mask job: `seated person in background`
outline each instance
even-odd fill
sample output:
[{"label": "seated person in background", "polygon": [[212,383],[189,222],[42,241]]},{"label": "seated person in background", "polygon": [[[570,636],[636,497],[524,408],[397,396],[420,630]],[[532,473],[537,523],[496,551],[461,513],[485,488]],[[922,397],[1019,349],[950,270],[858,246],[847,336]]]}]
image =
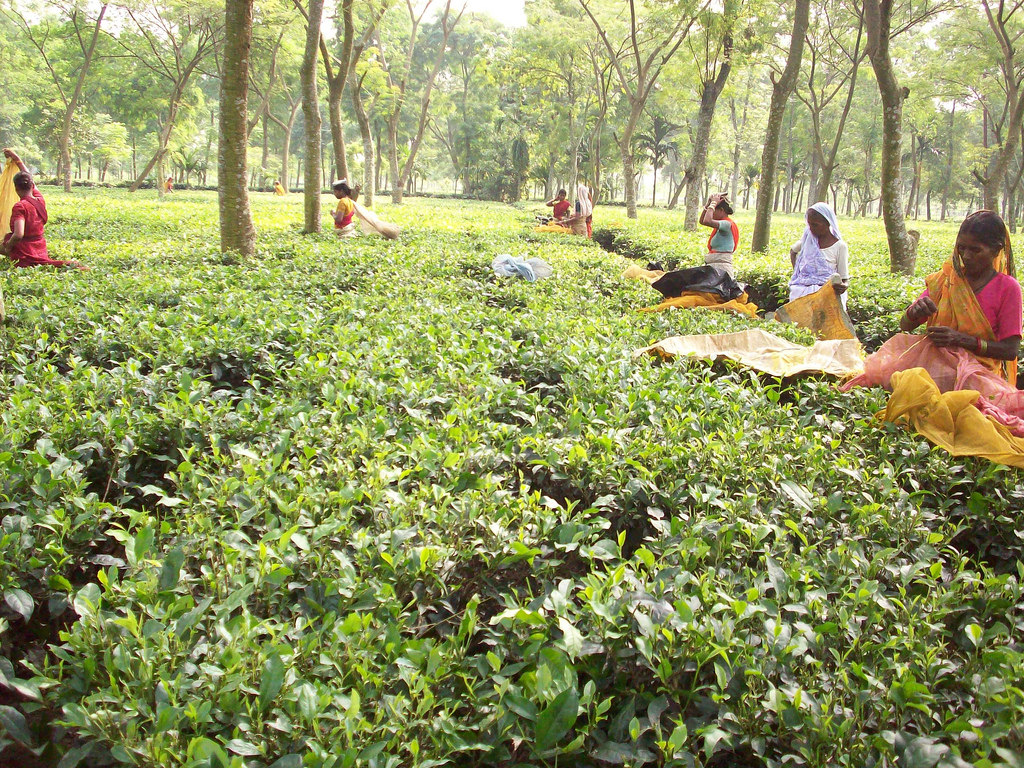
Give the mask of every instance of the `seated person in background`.
[{"label": "seated person in background", "polygon": [[714,230],[707,243],[708,253],[705,259],[705,263],[723,270],[733,277],[733,255],[738,246],[738,227],[729,217],[733,212],[732,208],[724,194],[715,194],[710,196],[709,201],[700,218],[700,223]]},{"label": "seated person in background", "polygon": [[286,193],[286,191],[279,180],[275,180],[273,186],[274,194],[277,196],[284,196]]},{"label": "seated person in background", "polygon": [[14,188],[19,198],[12,208],[10,223],[11,232],[6,234],[0,247],[0,254],[6,255],[20,267],[27,267],[48,265],[61,267],[70,265],[82,270],[88,269],[77,262],[56,260],[49,257],[44,232],[48,217],[45,201],[36,187],[30,174],[18,155],[12,149],[4,149],[3,154],[19,168],[20,172],[13,177]]},{"label": "seated person in background", "polygon": [[559,189],[554,198],[546,202],[545,205],[552,208],[552,212],[554,221],[562,221],[565,216],[571,207],[571,203],[567,199],[567,193],[565,189]]},{"label": "seated person in background", "polygon": [[821,288],[837,273],[843,284],[836,287],[836,293],[840,294],[844,309],[847,303],[846,291],[849,283],[848,260],[848,246],[841,238],[835,214],[827,203],[821,202],[814,204],[806,213],[807,226],[801,239],[790,248],[790,255],[794,270],[790,283],[789,301],[814,293]]},{"label": "seated person in background", "polygon": [[166,180],[164,184],[164,189],[166,193],[170,193],[174,192],[174,186],[173,177],[169,176]]},{"label": "seated person in background", "polygon": [[940,271],[926,277],[926,289],[906,310],[900,321],[900,329],[908,333],[927,321],[927,337],[938,347],[959,347],[974,355],[984,366],[1016,385],[1017,358],[1022,332],[1022,293],[1020,283],[1015,279],[1011,245],[1007,228],[998,213],[982,210],[969,215],[961,225],[951,259],[945,263]]},{"label": "seated person in background", "polygon": [[356,235],[356,230],[353,218],[355,211],[354,201],[358,198],[360,186],[351,187],[346,180],[339,180],[332,183],[332,192],[339,201],[337,208],[333,213],[336,234],[340,237],[351,237]]}]

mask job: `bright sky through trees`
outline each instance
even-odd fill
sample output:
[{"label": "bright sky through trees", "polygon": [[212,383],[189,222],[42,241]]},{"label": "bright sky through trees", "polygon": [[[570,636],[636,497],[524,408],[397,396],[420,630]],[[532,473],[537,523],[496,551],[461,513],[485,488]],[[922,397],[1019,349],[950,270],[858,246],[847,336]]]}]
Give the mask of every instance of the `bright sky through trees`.
[{"label": "bright sky through trees", "polygon": [[525,6],[524,0],[467,0],[467,12],[487,14],[509,27],[520,27],[526,25]]}]

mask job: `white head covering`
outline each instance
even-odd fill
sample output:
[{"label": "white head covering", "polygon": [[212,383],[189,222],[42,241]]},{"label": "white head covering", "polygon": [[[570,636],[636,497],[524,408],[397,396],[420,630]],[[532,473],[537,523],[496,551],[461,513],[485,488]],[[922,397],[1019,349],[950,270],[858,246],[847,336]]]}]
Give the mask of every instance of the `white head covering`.
[{"label": "white head covering", "polygon": [[[790,286],[821,286],[831,278],[834,272],[827,259],[823,256],[817,239],[807,225],[804,231],[800,244],[800,251],[794,268],[794,272],[790,282]],[[835,213],[827,203],[819,202],[812,205],[811,209],[823,217],[829,224],[830,231],[838,240],[842,240]]]},{"label": "white head covering", "polygon": [[584,216],[590,216],[593,212],[593,204],[589,188],[582,180],[578,182],[576,192],[577,212]]}]

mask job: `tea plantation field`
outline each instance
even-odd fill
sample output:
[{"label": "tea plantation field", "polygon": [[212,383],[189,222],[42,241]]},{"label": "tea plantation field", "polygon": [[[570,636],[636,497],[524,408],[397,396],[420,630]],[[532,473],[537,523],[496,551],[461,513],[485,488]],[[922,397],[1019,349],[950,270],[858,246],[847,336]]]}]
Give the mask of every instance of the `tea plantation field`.
[{"label": "tea plantation field", "polygon": [[[301,200],[256,195],[259,255],[250,263],[218,253],[216,198],[206,193],[178,193],[164,202],[120,192],[49,193],[51,253],[92,265],[90,273],[2,269],[9,319],[0,330],[0,764],[7,766],[225,766],[255,768],[475,765],[857,766],[1019,766],[1024,745],[1024,593],[1021,565],[1024,474],[979,460],[955,460],[905,430],[872,419],[886,400],[882,391],[841,392],[824,379],[783,383],[729,366],[633,358],[633,350],[674,334],[744,330],[751,322],[702,310],[640,314],[657,296],[646,284],[619,280],[628,255],[686,265],[700,262],[705,234],[683,232],[681,214],[645,211],[628,223],[620,209],[597,208],[598,243],[531,234],[529,207],[416,200],[380,212],[405,228],[399,242],[300,235]],[[956,224],[924,225],[917,280],[891,278],[880,221],[848,223],[853,281],[850,309],[870,346],[894,331],[898,313],[952,246]],[[772,257],[738,259],[738,273],[771,300],[788,275],[787,247],[803,228],[799,217],[776,217]],[[499,253],[544,257],[556,271],[537,285],[495,278],[488,264]],[[752,217],[738,217],[746,241]]]}]

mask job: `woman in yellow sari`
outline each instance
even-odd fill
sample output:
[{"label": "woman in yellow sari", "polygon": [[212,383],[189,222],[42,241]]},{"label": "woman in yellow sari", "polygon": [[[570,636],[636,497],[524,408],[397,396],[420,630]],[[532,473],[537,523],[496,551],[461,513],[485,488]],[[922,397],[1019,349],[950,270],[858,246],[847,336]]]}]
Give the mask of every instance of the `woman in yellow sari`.
[{"label": "woman in yellow sari", "polygon": [[926,278],[926,291],[908,307],[900,321],[900,329],[907,333],[926,322],[928,339],[940,348],[961,348],[972,354],[980,363],[1015,386],[1017,378],[1017,358],[1022,334],[1022,295],[1020,283],[1015,279],[1012,252],[1008,230],[999,215],[992,211],[982,210],[969,215],[961,225],[952,257],[939,271]]}]

